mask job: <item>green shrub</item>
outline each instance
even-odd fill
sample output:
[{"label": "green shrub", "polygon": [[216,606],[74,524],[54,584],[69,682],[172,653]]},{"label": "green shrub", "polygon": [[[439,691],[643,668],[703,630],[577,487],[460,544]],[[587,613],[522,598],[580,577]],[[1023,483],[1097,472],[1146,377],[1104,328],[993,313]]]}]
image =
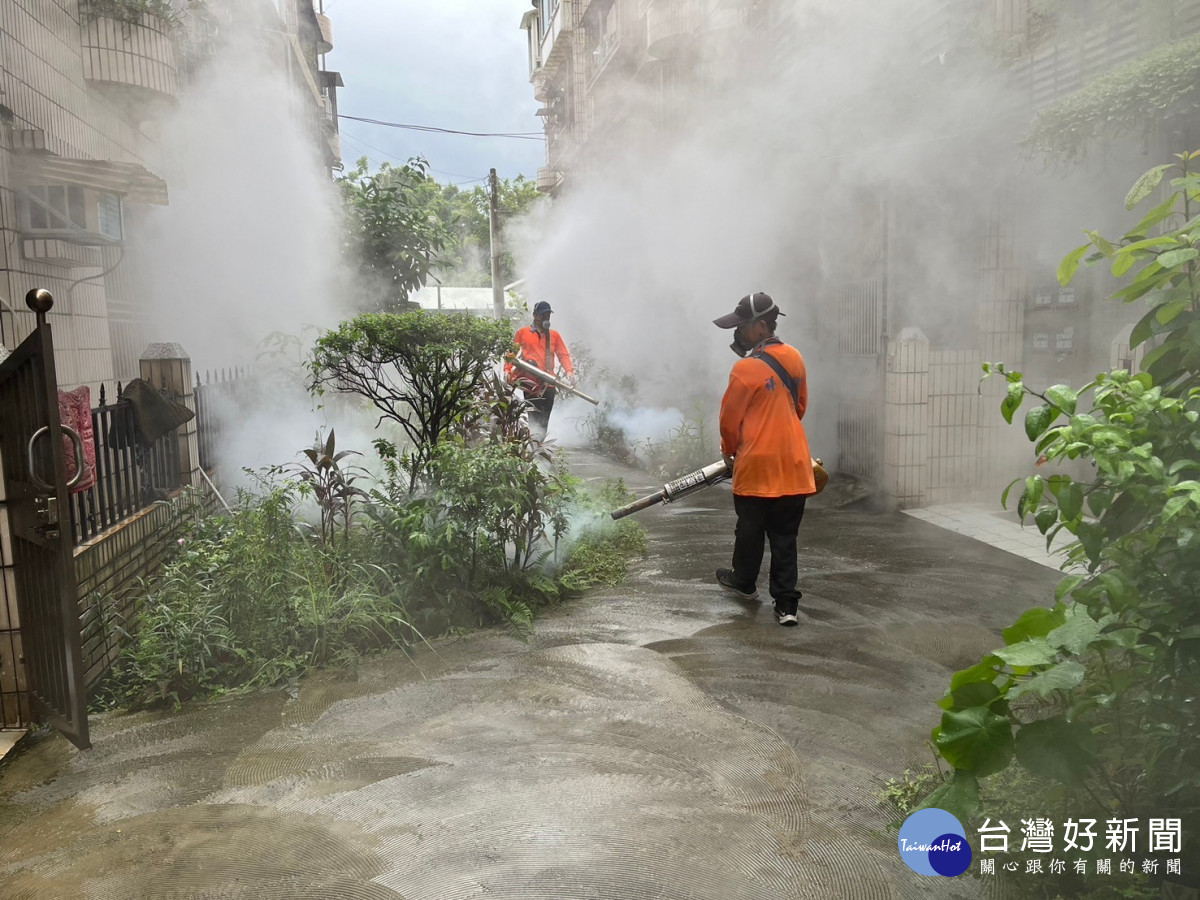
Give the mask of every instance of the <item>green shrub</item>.
[{"label": "green shrub", "polygon": [[[1053,609],[1031,608],[1004,632],[1005,645],[953,677],[934,736],[939,753],[955,767],[954,779],[926,801],[969,817],[980,809],[980,779],[1005,770],[1014,760],[1034,778],[1058,783],[1067,808],[1125,817],[1170,816],[1193,822],[1200,807],[1200,711],[1200,492],[1200,217],[1196,208],[1200,177],[1188,170],[1200,152],[1181,155],[1178,166],[1158,166],[1139,179],[1125,200],[1130,210],[1151,195],[1173,167],[1172,193],[1119,240],[1111,242],[1095,233],[1062,262],[1060,280],[1068,283],[1085,257],[1110,263],[1114,276],[1134,275],[1116,297],[1126,302],[1145,300],[1150,308],[1133,330],[1132,346],[1148,345],[1140,373],[1112,370],[1079,389],[1057,384],[1037,392],[1001,364],[985,365],[985,374],[1006,378],[1008,388],[1001,412],[1009,422],[1028,396],[1038,401],[1024,418],[1027,435],[1045,461],[1087,459],[1095,465],[1092,478],[1079,482],[1062,473],[1018,480],[1020,516],[1031,516],[1049,543],[1061,529],[1074,536],[1067,557],[1076,570],[1059,582]],[[1194,839],[1186,837],[1182,857],[1194,857]]]},{"label": "green shrub", "polygon": [[242,494],[233,513],[202,521],[181,540],[181,549],[154,584],[149,585],[134,626],[131,645],[124,651],[103,691],[108,702],[136,706],[175,702],[232,688],[271,685],[345,654],[401,645],[418,636],[404,608],[402,595],[385,568],[355,558],[362,542],[328,548],[298,526],[295,507],[301,488],[296,482],[271,483],[261,495]]}]

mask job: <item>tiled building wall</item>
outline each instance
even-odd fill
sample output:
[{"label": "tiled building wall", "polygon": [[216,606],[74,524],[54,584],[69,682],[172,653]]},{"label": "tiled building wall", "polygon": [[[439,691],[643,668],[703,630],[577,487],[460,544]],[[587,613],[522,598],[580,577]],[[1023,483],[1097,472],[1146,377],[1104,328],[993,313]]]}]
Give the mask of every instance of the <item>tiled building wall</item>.
[{"label": "tiled building wall", "polygon": [[84,277],[100,275],[111,254],[96,254],[93,248],[75,248],[87,252],[84,266],[46,263],[43,249],[22,242],[18,229],[18,204],[12,169],[15,142],[23,132],[35,131],[48,152],[65,158],[141,164],[154,171],[159,147],[147,134],[148,128],[134,121],[117,102],[89,85],[86,78],[77,0],[8,0],[0,4],[0,103],[12,111],[11,132],[0,143],[0,267],[7,270],[0,278],[0,296],[13,310],[0,307],[0,338],[10,350],[33,330],[34,316],[25,310],[23,296],[34,286],[49,289],[57,301],[49,317],[54,326],[60,384],[64,389],[130,377],[137,372],[122,370],[137,359],[126,359],[121,369],[115,364],[109,318],[111,301],[131,311],[135,302],[127,284],[115,284],[105,279],[81,281]]}]

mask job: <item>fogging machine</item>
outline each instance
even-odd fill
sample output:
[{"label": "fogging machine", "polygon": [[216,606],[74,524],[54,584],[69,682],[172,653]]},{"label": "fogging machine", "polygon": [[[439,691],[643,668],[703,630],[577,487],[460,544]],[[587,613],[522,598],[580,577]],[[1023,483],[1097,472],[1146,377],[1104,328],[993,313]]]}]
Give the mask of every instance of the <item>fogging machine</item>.
[{"label": "fogging machine", "polygon": [[577,389],[553,375],[544,371],[518,356],[513,356],[510,361],[517,368],[559,389],[567,392],[595,405],[599,405],[599,401]]},{"label": "fogging machine", "polygon": [[609,513],[615,521],[659,503],[670,502],[727,479],[731,473],[725,461],[721,460],[666,484],[661,489]]}]

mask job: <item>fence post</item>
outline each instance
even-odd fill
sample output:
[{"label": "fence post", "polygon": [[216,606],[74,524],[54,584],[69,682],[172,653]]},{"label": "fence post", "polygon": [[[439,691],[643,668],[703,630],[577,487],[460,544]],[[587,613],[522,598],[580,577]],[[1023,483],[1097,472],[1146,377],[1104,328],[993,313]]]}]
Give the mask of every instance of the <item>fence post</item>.
[{"label": "fence post", "polygon": [[[140,376],[157,388],[167,388],[176,400],[195,413],[196,407],[191,363],[190,358],[179,343],[152,343],[143,352],[139,361]],[[179,427],[176,432],[179,442],[180,476],[182,485],[200,486],[199,464],[198,419],[194,417]]]}]

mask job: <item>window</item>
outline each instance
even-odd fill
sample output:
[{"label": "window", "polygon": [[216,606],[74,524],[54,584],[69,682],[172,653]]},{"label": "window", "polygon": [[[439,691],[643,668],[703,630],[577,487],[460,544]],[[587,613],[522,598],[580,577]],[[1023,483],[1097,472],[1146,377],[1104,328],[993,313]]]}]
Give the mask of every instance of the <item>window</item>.
[{"label": "window", "polygon": [[616,49],[619,37],[617,8],[613,0],[597,0],[589,8],[584,21],[585,43],[587,77],[589,81],[595,78],[604,67]]},{"label": "window", "polygon": [[1074,305],[1076,301],[1076,294],[1074,285],[1060,287],[1058,294],[1058,305]]},{"label": "window", "polygon": [[1049,349],[1049,339],[1050,337],[1048,333],[1035,333],[1033,336],[1032,345],[1034,350],[1040,350],[1044,351]]},{"label": "window", "polygon": [[115,193],[95,190],[76,185],[31,185],[20,191],[19,228],[26,234],[46,233],[61,235],[64,239],[84,243],[104,243],[121,241],[123,237],[121,197]]},{"label": "window", "polygon": [[120,198],[115,194],[105,192],[98,195],[97,212],[97,229],[100,234],[115,241],[120,241],[123,237],[121,206]]},{"label": "window", "polygon": [[24,231],[69,231],[79,229],[86,230],[87,224],[85,208],[84,189],[76,186],[48,185],[35,185],[26,189],[22,207],[24,213],[21,224]]},{"label": "window", "polygon": [[552,19],[559,5],[559,0],[539,0],[539,39],[543,37],[549,30]]},{"label": "window", "polygon": [[1052,305],[1057,285],[1042,285],[1035,288],[1034,293],[1034,303],[1035,307],[1048,307]]}]

